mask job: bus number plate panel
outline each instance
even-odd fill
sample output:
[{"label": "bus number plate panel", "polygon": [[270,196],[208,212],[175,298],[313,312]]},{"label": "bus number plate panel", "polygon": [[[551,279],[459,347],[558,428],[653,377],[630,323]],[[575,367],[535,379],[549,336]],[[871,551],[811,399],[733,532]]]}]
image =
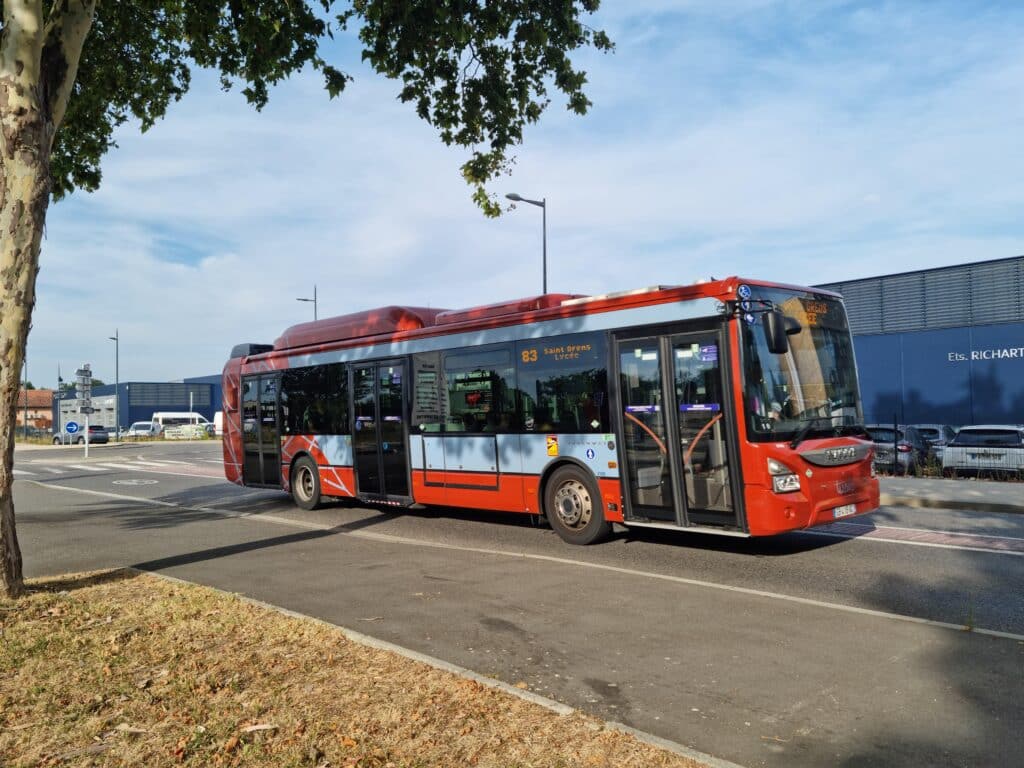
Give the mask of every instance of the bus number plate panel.
[{"label": "bus number plate panel", "polygon": [[856,504],[846,504],[834,508],[833,513],[834,520],[836,519],[852,515],[856,513]]}]

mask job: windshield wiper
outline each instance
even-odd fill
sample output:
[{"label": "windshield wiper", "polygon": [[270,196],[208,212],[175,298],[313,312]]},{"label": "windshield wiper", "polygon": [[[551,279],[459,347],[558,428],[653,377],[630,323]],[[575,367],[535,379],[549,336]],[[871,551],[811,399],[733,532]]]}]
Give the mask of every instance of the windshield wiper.
[{"label": "windshield wiper", "polygon": [[814,427],[814,425],[822,421],[828,421],[831,427],[831,417],[813,417],[805,422],[800,428],[790,443],[790,448],[795,449],[805,440],[807,436]]}]

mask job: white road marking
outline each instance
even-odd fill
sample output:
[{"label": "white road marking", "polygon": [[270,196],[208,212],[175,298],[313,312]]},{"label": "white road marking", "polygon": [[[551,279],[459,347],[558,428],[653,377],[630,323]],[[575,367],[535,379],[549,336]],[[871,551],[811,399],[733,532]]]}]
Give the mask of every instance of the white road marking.
[{"label": "white road marking", "polygon": [[72,464],[67,467],[74,469],[92,472],[101,472],[106,471],[102,465],[88,465]]},{"label": "white road marking", "polygon": [[903,622],[968,633],[1024,642],[1024,635],[935,620],[773,592],[627,568],[534,553],[516,552],[427,541],[401,536],[363,531],[348,531],[333,526],[256,513],[245,513],[210,507],[198,507],[121,494],[28,481],[43,487],[112,498],[144,504],[217,514],[232,518],[251,518],[280,525],[311,530],[330,531],[336,534],[388,543],[546,562],[613,573],[645,579],[661,581],[802,605],[823,609]]},{"label": "white road marking", "polygon": [[193,479],[220,480],[224,480],[224,477],[213,477],[197,472],[186,473],[186,472],[171,471],[171,468],[161,469],[131,464],[108,462],[99,465],[107,468],[132,471],[137,472],[147,472],[156,474],[185,477]]},{"label": "white road marking", "polygon": [[13,474],[16,476],[34,476],[36,473],[18,469],[13,469]]},{"label": "white road marking", "polygon": [[45,467],[40,468],[49,473],[54,474],[62,474],[66,471],[62,468],[50,467],[43,466]]},{"label": "white road marking", "polygon": [[[862,525],[867,530],[875,529],[880,530],[909,531],[914,533],[927,534],[944,534],[968,537],[1015,540],[1020,540],[1022,536],[1004,536],[993,534],[959,532],[940,529],[928,528],[917,528],[904,526],[882,525]],[[859,525],[861,524],[851,522],[847,525]]]},{"label": "white road marking", "polygon": [[[958,545],[935,542],[925,542],[903,539],[865,536],[864,534],[808,530],[794,532],[800,535],[822,536],[826,537],[860,541],[908,545],[924,547],[1017,556],[1024,556],[1024,551],[1005,550],[979,546]],[[928,530],[927,533],[947,533],[940,531]],[[990,537],[1013,539],[1014,537]],[[969,534],[954,534],[959,535],[971,535]],[[973,534],[978,537],[982,534]]]}]

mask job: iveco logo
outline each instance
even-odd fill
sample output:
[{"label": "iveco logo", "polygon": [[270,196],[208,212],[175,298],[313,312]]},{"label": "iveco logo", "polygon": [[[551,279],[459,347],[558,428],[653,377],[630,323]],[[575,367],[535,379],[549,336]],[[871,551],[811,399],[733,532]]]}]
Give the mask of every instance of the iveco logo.
[{"label": "iveco logo", "polygon": [[846,446],[837,448],[827,449],[825,453],[828,460],[837,463],[851,461],[856,458],[856,449],[852,446]]}]

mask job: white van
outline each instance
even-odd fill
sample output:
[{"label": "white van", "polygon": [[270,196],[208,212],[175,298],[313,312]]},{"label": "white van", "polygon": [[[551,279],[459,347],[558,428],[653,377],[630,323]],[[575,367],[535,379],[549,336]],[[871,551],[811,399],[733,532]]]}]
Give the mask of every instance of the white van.
[{"label": "white van", "polygon": [[154,412],[152,416],[151,421],[159,424],[162,429],[173,426],[193,424],[206,425],[210,423],[206,417],[199,413],[194,412]]},{"label": "white van", "polygon": [[217,411],[214,415],[214,434],[217,436],[223,436],[223,411]]}]

